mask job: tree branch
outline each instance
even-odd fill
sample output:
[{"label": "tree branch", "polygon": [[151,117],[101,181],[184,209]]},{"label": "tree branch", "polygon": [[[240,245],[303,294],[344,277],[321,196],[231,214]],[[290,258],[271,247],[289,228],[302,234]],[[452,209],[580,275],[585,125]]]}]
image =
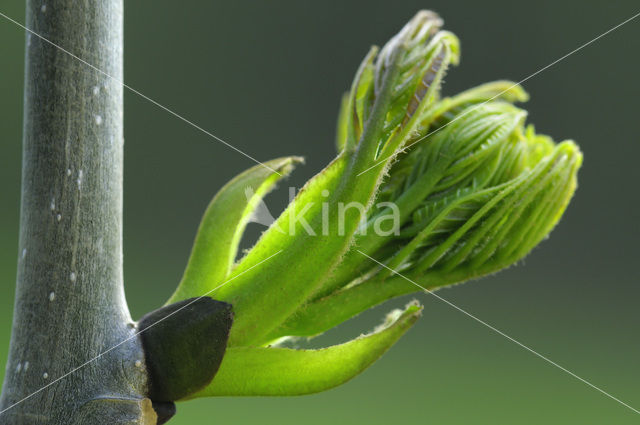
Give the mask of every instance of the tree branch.
[{"label": "tree branch", "polygon": [[136,333],[124,297],[122,264],[123,88],[115,79],[122,81],[123,0],[61,0],[49,1],[27,0],[27,27],[113,77],[109,78],[34,35],[27,34],[21,219],[18,275],[10,353],[0,406],[4,409],[20,402],[2,414],[1,423],[77,423],[156,423],[155,414],[145,399],[147,378],[141,344],[137,336],[21,402],[24,398]]}]

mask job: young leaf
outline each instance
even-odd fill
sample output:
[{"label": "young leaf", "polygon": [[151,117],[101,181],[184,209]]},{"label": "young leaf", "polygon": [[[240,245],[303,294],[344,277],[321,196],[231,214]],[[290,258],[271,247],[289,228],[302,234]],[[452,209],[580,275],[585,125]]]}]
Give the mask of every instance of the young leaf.
[{"label": "young leaf", "polygon": [[343,344],[316,350],[302,350],[272,347],[240,347],[228,348],[225,357],[218,373],[209,386],[189,398],[212,396],[286,396],[307,394],[323,391],[344,383],[357,375],[375,361],[397,341],[417,320],[423,308],[416,303],[410,303],[405,310],[395,310],[388,315],[384,324],[371,333]]},{"label": "young leaf", "polygon": [[296,164],[304,162],[302,158],[293,156],[271,160],[262,165],[255,166],[237,176],[225,185],[215,196],[209,205],[200,224],[192,252],[182,280],[168,303],[173,303],[188,298],[200,296],[207,293],[225,281],[237,256],[238,246],[245,228],[259,202],[275,185],[280,179],[288,175]]}]

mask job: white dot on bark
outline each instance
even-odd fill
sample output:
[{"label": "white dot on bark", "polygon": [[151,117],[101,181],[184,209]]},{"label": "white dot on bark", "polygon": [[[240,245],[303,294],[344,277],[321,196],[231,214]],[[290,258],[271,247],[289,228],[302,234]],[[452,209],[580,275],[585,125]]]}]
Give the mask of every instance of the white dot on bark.
[{"label": "white dot on bark", "polygon": [[52,291],[51,293],[50,291],[49,297],[48,297],[50,301],[54,301],[55,297],[55,293]]},{"label": "white dot on bark", "polygon": [[59,223],[62,219],[62,215],[61,214],[58,214],[57,213],[56,218]]},{"label": "white dot on bark", "polygon": [[140,360],[136,360],[135,363],[135,367],[139,367],[138,368],[142,366],[142,362]]},{"label": "white dot on bark", "polygon": [[20,372],[22,368],[22,364],[20,363],[18,363],[15,370],[17,374],[18,373]]},{"label": "white dot on bark", "polygon": [[93,95],[98,95],[100,91],[100,90],[99,86],[94,86],[93,89]]},{"label": "white dot on bark", "polygon": [[46,3],[45,5],[44,3],[41,7],[41,9],[40,9],[42,13],[45,13],[47,9]]},{"label": "white dot on bark", "polygon": [[71,169],[67,169],[66,172],[67,176],[71,176],[72,172]]},{"label": "white dot on bark", "polygon": [[24,363],[23,370],[26,372],[28,370],[29,366],[29,361],[27,361]]},{"label": "white dot on bark", "polygon": [[96,115],[95,117],[95,121],[97,125],[101,125],[102,123],[102,117],[100,115]]},{"label": "white dot on bark", "polygon": [[25,247],[22,251],[22,258],[26,258],[25,257],[27,253],[27,249]]},{"label": "white dot on bark", "polygon": [[71,282],[75,282],[77,277],[75,272],[71,272],[70,275],[70,280]]},{"label": "white dot on bark", "polygon": [[43,376],[44,379],[48,379],[49,376],[47,372],[44,372],[42,376]]}]

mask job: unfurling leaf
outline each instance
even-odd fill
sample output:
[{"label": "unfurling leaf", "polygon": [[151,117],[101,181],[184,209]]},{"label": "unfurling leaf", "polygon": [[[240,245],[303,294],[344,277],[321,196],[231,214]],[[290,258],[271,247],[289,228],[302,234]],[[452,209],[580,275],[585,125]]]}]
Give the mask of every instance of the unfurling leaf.
[{"label": "unfurling leaf", "polygon": [[206,294],[224,282],[229,274],[237,255],[239,243],[246,226],[258,204],[280,179],[287,176],[296,164],[302,163],[303,159],[299,157],[287,157],[268,161],[262,165],[255,166],[237,176],[225,185],[215,196],[209,205],[201,222],[190,258],[182,280],[168,303],[172,303],[188,298]]},{"label": "unfurling leaf", "polygon": [[420,315],[422,307],[415,303],[407,305],[406,310],[395,310],[388,315],[384,323],[371,334],[365,335],[343,344],[315,350],[292,349],[273,347],[241,347],[229,348],[218,373],[210,385],[190,398],[209,396],[286,396],[307,394],[323,391],[339,385],[354,377],[375,361],[397,341],[416,321]]},{"label": "unfurling leaf", "polygon": [[[420,290],[416,285],[390,271],[395,270],[424,287],[430,289],[461,282],[498,271],[518,261],[546,237],[559,220],[576,188],[576,178],[583,156],[571,140],[555,145],[549,138],[535,134],[532,127],[523,129],[524,112],[509,104],[489,103],[462,110],[448,126],[402,156],[391,169],[391,176],[381,188],[379,198],[394,203],[399,210],[399,228],[397,234],[381,236],[370,229],[377,218],[374,212],[369,218],[369,232],[364,235],[356,235],[355,249],[351,250],[318,294],[270,335],[274,339],[287,335],[298,336],[314,336],[375,305],[391,298]],[[386,264],[387,268],[379,267],[367,255]]]}]

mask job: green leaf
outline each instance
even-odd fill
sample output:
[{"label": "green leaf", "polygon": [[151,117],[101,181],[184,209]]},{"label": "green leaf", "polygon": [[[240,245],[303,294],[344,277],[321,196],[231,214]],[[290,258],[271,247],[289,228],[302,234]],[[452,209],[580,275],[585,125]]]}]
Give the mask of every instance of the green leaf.
[{"label": "green leaf", "polygon": [[[256,244],[238,264],[230,277],[234,280],[211,294],[216,299],[233,304],[236,320],[231,332],[229,346],[234,346],[265,343],[262,337],[279,324],[292,312],[325,277],[332,264],[336,263],[348,246],[350,238],[360,220],[360,216],[354,210],[344,219],[345,233],[338,236],[336,210],[334,206],[346,199],[359,201],[366,204],[374,189],[371,185],[351,186],[351,190],[339,186],[353,153],[344,152],[324,170],[309,181],[271,227],[263,234]],[[332,227],[323,235],[322,201],[331,206],[332,215],[327,221]],[[322,193],[329,193],[328,197],[323,197]],[[353,192],[360,188],[360,193]]]},{"label": "green leaf", "polygon": [[339,385],[356,376],[374,362],[398,340],[417,320],[421,313],[422,307],[415,302],[408,305],[405,310],[395,310],[388,315],[384,324],[377,328],[374,332],[343,344],[316,350],[302,350],[272,347],[242,347],[228,348],[219,371],[210,385],[190,398],[212,396],[287,396],[307,394],[323,391]]},{"label": "green leaf", "polygon": [[288,175],[296,164],[304,162],[302,158],[293,156],[275,159],[253,167],[237,176],[226,184],[215,196],[209,205],[200,224],[191,255],[182,280],[168,303],[173,303],[181,300],[206,294],[226,280],[237,256],[238,246],[245,228],[258,204],[280,179]]}]

